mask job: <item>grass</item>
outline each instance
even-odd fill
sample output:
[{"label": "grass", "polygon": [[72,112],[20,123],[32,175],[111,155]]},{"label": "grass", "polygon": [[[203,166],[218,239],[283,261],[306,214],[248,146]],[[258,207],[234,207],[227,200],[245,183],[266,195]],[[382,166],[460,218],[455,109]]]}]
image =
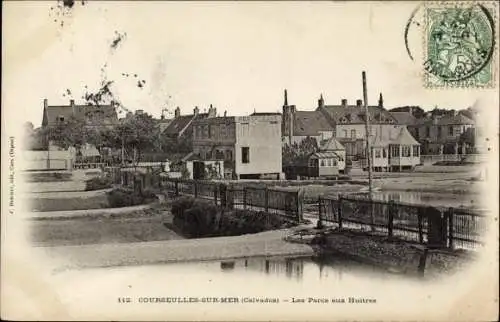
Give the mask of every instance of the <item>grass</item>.
[{"label": "grass", "polygon": [[165,215],[165,213],[157,210],[149,209],[132,213],[125,216],[111,216],[95,218],[83,218],[63,220],[31,221],[31,239],[34,244],[40,246],[57,246],[95,244],[118,243],[129,243],[149,241],[157,241],[177,239],[183,238],[165,227],[163,223],[171,221],[171,215]]},{"label": "grass", "polygon": [[108,208],[109,204],[107,196],[103,194],[103,195],[94,196],[85,198],[46,198],[32,199],[31,208],[34,210],[42,212],[51,211],[81,210],[87,209],[91,209]]}]

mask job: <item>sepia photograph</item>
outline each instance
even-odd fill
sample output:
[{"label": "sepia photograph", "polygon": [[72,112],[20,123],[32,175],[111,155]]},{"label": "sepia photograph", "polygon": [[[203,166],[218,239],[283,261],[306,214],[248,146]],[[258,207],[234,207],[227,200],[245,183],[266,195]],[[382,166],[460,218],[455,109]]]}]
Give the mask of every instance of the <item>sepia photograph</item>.
[{"label": "sepia photograph", "polygon": [[496,1],[241,1],[7,1],[3,1],[2,56],[2,178],[1,318],[6,320],[173,321],[333,321],[358,320],[484,321],[498,319],[498,250],[499,10]]}]

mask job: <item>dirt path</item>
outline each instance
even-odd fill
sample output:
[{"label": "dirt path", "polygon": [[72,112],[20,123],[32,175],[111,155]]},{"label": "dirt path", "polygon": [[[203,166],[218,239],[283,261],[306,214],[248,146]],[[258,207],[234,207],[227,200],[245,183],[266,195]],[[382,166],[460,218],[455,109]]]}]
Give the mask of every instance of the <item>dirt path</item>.
[{"label": "dirt path", "polygon": [[87,245],[79,246],[39,247],[35,249],[48,255],[60,269],[69,268],[104,267],[115,266],[156,264],[169,262],[213,260],[263,256],[288,256],[313,255],[313,250],[309,245],[285,242],[283,238],[292,232],[288,230],[278,230],[240,236],[160,241],[150,242],[126,243]]},{"label": "dirt path", "polygon": [[109,189],[104,189],[89,191],[64,191],[56,192],[58,191],[48,192],[40,192],[26,193],[24,197],[41,199],[42,198],[56,198],[60,199],[81,198],[88,198],[105,194],[107,192],[112,190],[111,188]]},{"label": "dirt path", "polygon": [[26,214],[27,218],[32,219],[56,219],[87,217],[98,217],[104,215],[128,214],[134,212],[151,208],[151,205],[140,205],[127,207],[115,208],[101,208],[95,209],[75,210],[55,211],[35,212],[31,212]]}]

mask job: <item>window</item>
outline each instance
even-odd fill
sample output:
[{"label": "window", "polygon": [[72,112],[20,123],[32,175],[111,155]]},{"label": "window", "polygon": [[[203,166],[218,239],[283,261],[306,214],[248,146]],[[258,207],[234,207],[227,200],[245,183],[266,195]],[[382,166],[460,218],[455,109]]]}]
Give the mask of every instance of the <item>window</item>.
[{"label": "window", "polygon": [[453,136],[454,134],[454,130],[453,126],[449,126],[448,130],[448,134],[449,136]]},{"label": "window", "polygon": [[357,130],[353,129],[351,131],[351,138],[356,138],[356,131]]},{"label": "window", "polygon": [[420,153],[420,150],[418,145],[414,145],[413,148],[413,156],[415,157],[419,157]]},{"label": "window", "polygon": [[231,161],[233,160],[232,151],[228,150],[226,152],[226,160]]},{"label": "window", "polygon": [[387,150],[385,148],[382,150],[383,154],[383,158],[387,158]]},{"label": "window", "polygon": [[440,125],[438,128],[438,138],[442,136],[442,128]]},{"label": "window", "polygon": [[309,159],[309,167],[314,167],[315,165],[315,159]]},{"label": "window", "polygon": [[332,165],[332,159],[328,159],[328,166],[331,167]]},{"label": "window", "polygon": [[332,166],[337,166],[337,159],[332,159]]},{"label": "window", "polygon": [[247,164],[250,162],[249,153],[249,147],[243,147],[241,148],[242,156],[242,163]]},{"label": "window", "polygon": [[426,137],[430,137],[431,135],[430,134],[431,130],[430,132],[430,126],[427,126],[426,129]]},{"label": "window", "polygon": [[222,124],[220,128],[221,137],[224,138],[225,138],[227,134],[226,131],[226,125],[224,124]]},{"label": "window", "polygon": [[394,157],[399,157],[399,146],[395,145],[397,146],[391,146],[391,156]]},{"label": "window", "polygon": [[380,149],[376,149],[375,152],[375,158],[381,158],[381,153]]},{"label": "window", "polygon": [[402,157],[410,157],[410,146],[402,146]]},{"label": "window", "polygon": [[320,163],[321,167],[324,167],[325,165],[325,160],[322,159]]},{"label": "window", "polygon": [[347,130],[343,130],[343,137],[347,138]]},{"label": "window", "polygon": [[57,120],[60,122],[64,122],[65,119],[64,116],[60,115],[57,117]]}]

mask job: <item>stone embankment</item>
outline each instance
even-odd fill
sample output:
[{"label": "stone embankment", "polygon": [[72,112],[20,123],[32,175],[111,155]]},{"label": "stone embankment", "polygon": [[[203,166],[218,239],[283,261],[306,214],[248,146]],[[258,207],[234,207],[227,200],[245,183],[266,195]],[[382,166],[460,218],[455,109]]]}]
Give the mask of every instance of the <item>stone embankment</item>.
[{"label": "stone embankment", "polygon": [[389,240],[386,236],[369,235],[355,232],[328,230],[305,229],[287,237],[287,241],[315,245],[318,251],[327,256],[343,256],[364,263],[383,268],[396,273],[434,277],[443,274],[450,274],[463,268],[473,260],[474,254],[470,252],[442,250],[430,250],[426,251],[424,246],[396,240]]}]

